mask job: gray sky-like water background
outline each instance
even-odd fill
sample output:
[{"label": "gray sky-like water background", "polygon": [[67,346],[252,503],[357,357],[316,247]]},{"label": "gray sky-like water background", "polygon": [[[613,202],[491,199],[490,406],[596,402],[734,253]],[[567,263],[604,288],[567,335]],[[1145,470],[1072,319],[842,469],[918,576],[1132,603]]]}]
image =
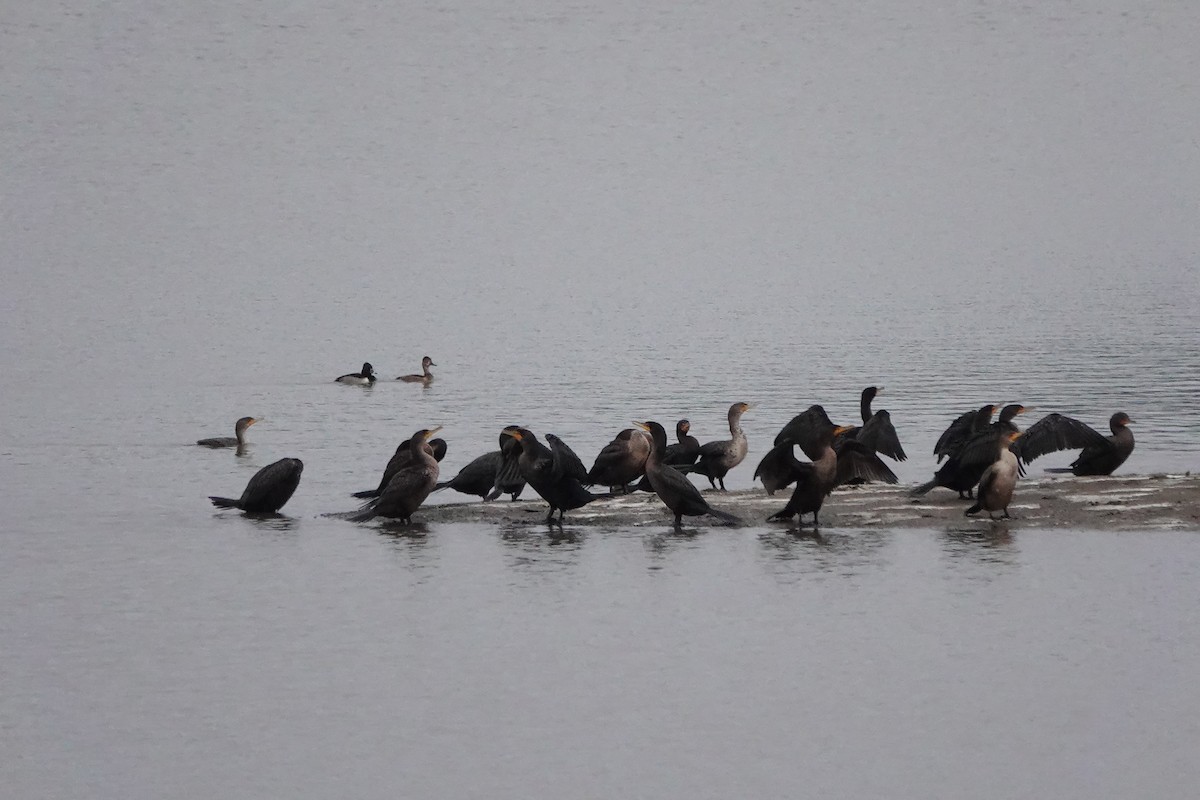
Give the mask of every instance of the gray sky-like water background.
[{"label": "gray sky-like water background", "polygon": [[[911,459],[895,468],[903,483],[929,477],[933,442],[952,416],[986,402],[1021,402],[1104,427],[1114,410],[1130,412],[1139,445],[1122,473],[1186,472],[1200,465],[1200,337],[1195,320],[1200,296],[1200,9],[1188,3],[555,3],[348,4],[263,2],[8,3],[0,17],[0,487],[1,778],[17,797],[721,797],[740,796],[1189,797],[1199,779],[1195,631],[1200,544],[1193,530],[1144,533],[1026,530],[830,531],[823,541],[798,540],[764,523],[678,538],[666,526],[598,528],[429,524],[402,535],[319,515],[356,507],[348,492],[373,486],[396,445],[419,427],[445,425],[447,475],[494,445],[497,429],[514,421],[564,437],[587,461],[631,419],[688,417],[701,441],[721,437],[729,403],[746,399],[750,457],[727,481],[742,490],[779,426],[814,401],[850,422],[862,386],[878,384]],[[213,511],[205,495],[238,493],[257,468],[287,455],[307,465],[284,520],[257,521]],[[370,360],[385,379],[416,371],[425,353],[439,363],[430,388],[387,381],[365,390],[331,382]],[[195,448],[245,415],[262,416],[244,456]]]}]

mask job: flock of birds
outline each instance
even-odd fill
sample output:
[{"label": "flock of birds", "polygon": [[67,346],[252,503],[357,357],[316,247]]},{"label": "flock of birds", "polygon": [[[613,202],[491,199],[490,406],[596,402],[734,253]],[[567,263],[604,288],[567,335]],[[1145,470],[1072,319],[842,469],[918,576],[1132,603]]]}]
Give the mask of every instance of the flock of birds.
[{"label": "flock of birds", "polygon": [[[729,438],[702,444],[690,434],[690,421],[681,418],[675,425],[676,442],[669,444],[666,429],[655,420],[636,422],[603,447],[589,470],[575,452],[555,434],[545,434],[545,444],[527,427],[510,425],[499,431],[499,448],[471,461],[449,480],[440,481],[440,463],[446,452],[446,442],[435,436],[442,428],[420,429],[397,447],[376,488],[352,494],[368,502],[346,518],[359,522],[381,517],[409,522],[431,493],[448,488],[492,501],[506,494],[515,502],[528,484],[550,507],[546,522],[562,522],[566,512],[617,494],[644,491],[656,493],[680,526],[683,517],[707,515],[733,525],[739,518],[710,505],[688,474],[704,475],[713,490],[725,491],[724,477],[747,457],[748,443],[740,419],[753,406],[739,401],[728,408]],[[1055,471],[1084,475],[1109,475],[1127,459],[1135,446],[1128,415],[1120,411],[1110,418],[1111,436],[1105,436],[1076,419],[1052,412],[1022,432],[1013,420],[1030,410],[1026,406],[988,404],[957,416],[933,448],[939,467],[931,480],[911,490],[915,497],[942,486],[974,502],[964,513],[1001,512],[1004,519],[1025,464],[1051,452],[1080,448],[1080,454],[1069,467]],[[880,387],[867,387],[860,396],[860,425],[834,425],[821,405],[813,405],[784,425],[753,474],[770,495],[795,484],[789,501],[767,520],[788,520],[810,514],[815,529],[824,499],[839,485],[870,482],[898,483],[897,477],[882,457],[902,462],[907,458],[888,411],[871,409]],[[240,498],[209,497],[215,506],[255,513],[277,513],[296,491],[304,465],[298,458],[283,458],[253,475]],[[235,436],[198,440],[199,446],[243,448],[247,428],[261,420],[244,416],[235,424]],[[339,383],[370,385],[377,380],[372,366],[365,362],[361,371],[336,378]],[[401,381],[429,384],[435,363],[427,356],[422,359],[422,373],[397,377]],[[796,447],[808,458],[797,459]]]}]

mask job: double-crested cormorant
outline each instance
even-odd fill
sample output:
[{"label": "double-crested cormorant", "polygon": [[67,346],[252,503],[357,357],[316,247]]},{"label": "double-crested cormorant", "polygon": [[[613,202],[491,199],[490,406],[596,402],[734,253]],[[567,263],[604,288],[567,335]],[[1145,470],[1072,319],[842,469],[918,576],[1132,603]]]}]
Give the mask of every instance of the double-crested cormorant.
[{"label": "double-crested cormorant", "polygon": [[380,495],[366,504],[361,510],[350,517],[352,521],[360,522],[369,520],[377,516],[400,519],[405,524],[409,523],[413,514],[421,505],[436,486],[440,468],[432,449],[430,439],[441,427],[416,431],[407,443],[409,456],[405,464],[394,473]]},{"label": "double-crested cormorant", "polygon": [[[386,466],[379,484],[376,489],[356,492],[351,495],[357,498],[375,498],[381,495],[397,472],[411,464],[413,459],[413,451],[410,445],[411,439],[405,441],[398,445],[393,455]],[[428,446],[435,460],[439,462],[443,459],[447,451],[447,443],[439,437],[428,441]]]},{"label": "double-crested cormorant", "polygon": [[642,431],[628,428],[623,430],[609,443],[602,448],[586,478],[586,483],[614,488],[619,486],[624,493],[629,491],[629,483],[643,474],[646,461],[651,449],[650,437]]},{"label": "double-crested cormorant", "polygon": [[433,381],[434,376],[428,367],[438,365],[428,356],[424,356],[421,363],[422,369],[422,374],[410,374],[398,377],[397,380],[405,382],[417,382],[427,384]]},{"label": "double-crested cormorant", "polygon": [[564,476],[576,479],[585,486],[592,485],[588,475],[588,471],[579,457],[561,438],[554,434],[548,432],[545,436],[556,462],[560,466]]},{"label": "double-crested cormorant", "polygon": [[526,428],[519,428],[514,431],[505,430],[505,434],[517,440],[522,448],[518,461],[523,479],[551,506],[546,522],[553,522],[555,510],[559,512],[560,523],[566,511],[581,507],[595,500],[610,496],[593,494],[583,487],[577,479],[564,475],[562,464],[557,461],[552,450],[539,442],[534,434]]},{"label": "double-crested cormorant", "polygon": [[741,415],[754,406],[744,402],[736,402],[730,408],[727,415],[731,439],[708,442],[701,446],[697,462],[693,465],[681,467],[681,472],[702,474],[709,478],[711,488],[716,488],[719,482],[721,491],[726,490],[723,478],[746,457],[748,444],[740,423]]},{"label": "double-crested cormorant", "polygon": [[960,498],[972,498],[974,486],[978,483],[984,471],[994,460],[995,444],[1000,434],[1016,429],[1010,420],[1024,408],[1018,405],[1007,406],[999,421],[993,425],[990,420],[996,406],[990,403],[974,412],[968,429],[960,424],[963,417],[959,417],[943,435],[935,451],[941,456],[948,456],[946,463],[936,471],[933,479],[916,487],[909,493],[913,496],[920,496],[939,486],[958,492]]},{"label": "double-crested cormorant", "polygon": [[[661,459],[663,464],[679,468],[689,466],[695,463],[699,455],[700,449],[700,444],[696,438],[690,435],[690,422],[686,419],[679,419],[675,427],[677,442],[667,446]],[[654,491],[647,477],[643,476],[634,489],[638,491],[652,492]]]},{"label": "double-crested cormorant", "polygon": [[251,417],[244,417],[237,420],[235,427],[235,437],[217,437],[198,440],[195,444],[212,448],[243,447],[245,443],[244,438],[246,429],[257,422],[262,420]]},{"label": "double-crested cormorant", "polygon": [[[787,482],[795,481],[796,485],[788,502],[782,510],[770,516],[768,520],[788,519],[797,515],[801,521],[804,514],[812,512],[814,528],[819,525],[818,515],[825,499],[836,486],[856,480],[896,482],[896,477],[878,456],[863,444],[852,439],[845,442],[839,451],[833,448],[834,437],[846,431],[847,426],[834,426],[820,406],[814,406],[804,413],[809,415],[803,420],[788,423],[795,440],[786,440],[775,448],[782,448],[791,461],[792,474]],[[811,463],[800,462],[792,452],[793,443],[798,444],[810,459]]]},{"label": "double-crested cormorant", "polygon": [[855,439],[871,450],[898,461],[905,461],[907,457],[899,441],[897,433],[891,421],[890,414],[887,410],[872,411],[872,402],[877,395],[883,392],[883,387],[870,386],[862,391],[860,399],[860,412],[863,424],[851,428],[835,440],[835,449],[846,439]]},{"label": "double-crested cormorant", "polygon": [[356,373],[350,373],[336,377],[335,382],[353,385],[371,385],[377,380],[372,365],[368,362],[364,362],[360,372]]},{"label": "double-crested cormorant", "polygon": [[965,511],[965,515],[971,515],[986,509],[991,519],[993,511],[1002,511],[1002,518],[1009,519],[1008,506],[1012,499],[1019,472],[1017,458],[1010,447],[1023,434],[1019,431],[1012,429],[1000,432],[993,441],[993,462],[987,466],[980,479],[976,502]]},{"label": "double-crested cormorant", "polygon": [[[450,488],[462,493],[476,495],[487,501],[495,499],[502,493],[510,493],[514,501],[525,486],[517,471],[515,485],[511,485],[511,480],[502,483],[498,480],[507,459],[515,468],[516,460],[519,455],[519,444],[512,438],[501,433],[499,437],[500,449],[477,457],[460,470],[456,476],[450,480],[439,482],[435,488],[435,492],[444,488]],[[504,430],[516,430],[518,426],[509,426]]]},{"label": "double-crested cormorant", "polygon": [[1070,472],[1078,476],[1109,475],[1127,459],[1134,449],[1134,436],[1128,426],[1133,422],[1125,412],[1117,412],[1110,419],[1111,436],[1106,437],[1078,420],[1055,413],[1050,414],[1029,427],[1015,449],[1020,459],[1027,463],[1043,455],[1060,450],[1082,448],[1082,452],[1068,468],[1047,469],[1048,472]]},{"label": "double-crested cormorant", "polygon": [[[769,495],[789,485],[798,475],[795,465],[799,463],[793,453],[793,445],[798,445],[811,460],[816,461],[823,455],[821,441],[833,424],[822,406],[815,404],[791,419],[775,438],[773,448],[760,460],[753,477],[761,480]],[[834,437],[833,447],[839,454],[845,451],[848,457],[847,466],[859,463],[863,453],[875,453],[872,449],[846,433],[857,429],[850,426],[841,426],[842,434]],[[858,469],[858,474],[849,476],[846,482],[857,483],[879,480],[889,483],[896,483],[898,479],[888,466],[876,457],[869,468]]]},{"label": "double-crested cormorant", "polygon": [[973,433],[983,429],[986,425],[990,424],[991,418],[998,406],[994,404],[987,404],[974,411],[965,412],[955,419],[941,435],[934,448],[934,453],[937,457],[937,463],[959,451]]},{"label": "double-crested cormorant", "polygon": [[229,498],[214,496],[208,497],[213,505],[219,508],[236,508],[246,512],[259,513],[275,513],[289,500],[298,486],[303,468],[301,460],[293,458],[284,458],[261,469],[250,479],[241,497],[236,500]]},{"label": "double-crested cormorant", "polygon": [[737,517],[711,507],[691,481],[675,468],[662,462],[662,455],[667,449],[665,429],[656,421],[634,422],[640,428],[650,433],[651,451],[644,465],[645,477],[652,489],[674,514],[676,526],[680,525],[682,516],[697,516],[708,514],[729,523],[739,523]]}]

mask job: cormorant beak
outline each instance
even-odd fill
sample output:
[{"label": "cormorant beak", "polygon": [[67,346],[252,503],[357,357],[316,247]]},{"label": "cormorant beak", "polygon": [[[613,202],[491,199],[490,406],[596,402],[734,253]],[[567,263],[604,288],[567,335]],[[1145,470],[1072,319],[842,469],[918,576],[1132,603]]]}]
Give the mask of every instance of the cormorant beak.
[{"label": "cormorant beak", "polygon": [[1020,410],[1017,411],[1017,414],[1023,414],[1030,411],[1034,410],[1034,407],[1021,406]]},{"label": "cormorant beak", "polygon": [[642,430],[649,432],[650,430],[647,423],[637,421],[633,421],[633,425]]},{"label": "cormorant beak", "polygon": [[247,427],[251,426],[255,424],[260,421],[262,421],[258,418],[251,418],[247,424]]},{"label": "cormorant beak", "polygon": [[853,428],[853,426],[842,425],[840,426],[836,426],[834,430],[834,435],[836,436],[841,434]]},{"label": "cormorant beak", "polygon": [[428,441],[437,433],[443,429],[443,426],[438,426],[433,429],[426,431],[425,436],[425,440]]},{"label": "cormorant beak", "polygon": [[1024,432],[1018,431],[1010,432],[1009,437],[1009,441],[1012,442],[1024,435]]},{"label": "cormorant beak", "polygon": [[507,429],[503,429],[501,432],[501,435],[506,435],[512,437],[518,441],[522,441],[522,436],[519,431],[515,430],[511,431]]}]

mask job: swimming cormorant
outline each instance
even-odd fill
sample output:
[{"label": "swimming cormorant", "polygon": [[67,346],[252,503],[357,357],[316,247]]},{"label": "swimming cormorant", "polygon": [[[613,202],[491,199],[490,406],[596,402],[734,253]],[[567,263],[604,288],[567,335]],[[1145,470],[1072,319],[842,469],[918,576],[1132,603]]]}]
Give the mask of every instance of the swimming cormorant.
[{"label": "swimming cormorant", "polygon": [[645,476],[654,491],[668,508],[674,513],[676,526],[680,526],[682,516],[697,516],[708,514],[728,523],[740,522],[737,517],[711,507],[693,483],[674,467],[663,463],[662,455],[667,449],[665,429],[656,421],[633,423],[649,433],[651,438],[651,451],[645,463]]},{"label": "swimming cormorant", "polygon": [[350,373],[336,377],[335,382],[353,385],[371,385],[377,380],[372,365],[368,362],[364,362],[360,372],[356,373]]},{"label": "swimming cormorant", "polygon": [[721,491],[725,491],[724,477],[745,458],[748,450],[748,443],[740,423],[741,415],[754,406],[744,402],[737,402],[730,406],[727,416],[731,436],[731,440],[720,440],[706,443],[701,446],[697,462],[693,465],[685,465],[680,468],[680,472],[704,474],[709,479],[711,488],[716,488],[719,482]]},{"label": "swimming cormorant", "polygon": [[550,506],[547,522],[554,522],[554,511],[558,511],[560,524],[566,511],[581,507],[595,500],[611,496],[590,493],[577,479],[563,475],[563,465],[557,462],[552,451],[540,442],[532,432],[524,427],[513,431],[506,430],[505,434],[517,440],[522,448],[518,461],[523,478]]},{"label": "swimming cormorant", "polygon": [[236,447],[241,448],[245,445],[244,436],[246,429],[257,422],[262,420],[251,417],[244,417],[237,420],[235,424],[235,437],[218,437],[202,439],[196,442],[197,445],[213,448],[217,448]]},{"label": "swimming cormorant", "polygon": [[964,512],[964,515],[971,515],[986,509],[991,519],[993,511],[1002,511],[1002,518],[1009,519],[1008,506],[1012,499],[1019,472],[1017,458],[1012,449],[1012,444],[1023,434],[1019,431],[1014,429],[1002,431],[994,440],[993,462],[987,467],[980,478],[976,502]]},{"label": "swimming cormorant", "polygon": [[246,512],[259,513],[275,513],[289,500],[298,486],[303,468],[301,460],[293,458],[284,458],[261,469],[250,479],[241,497],[236,500],[230,498],[214,496],[208,497],[213,505],[219,508],[236,508]]},{"label": "swimming cormorant", "polygon": [[421,505],[436,486],[440,468],[432,449],[430,439],[441,427],[416,431],[408,442],[409,457],[401,468],[395,472],[380,495],[366,504],[360,511],[349,517],[352,521],[360,522],[369,520],[377,516],[400,519],[404,524],[408,524],[413,514]]},{"label": "swimming cormorant", "polygon": [[429,356],[424,356],[421,363],[422,369],[422,374],[410,374],[398,377],[396,380],[407,382],[417,382],[427,384],[433,381],[434,376],[428,367],[433,366],[437,366]]},{"label": "swimming cormorant", "polygon": [[1125,462],[1134,448],[1134,436],[1128,426],[1133,422],[1125,412],[1117,412],[1110,419],[1111,436],[1106,437],[1076,419],[1055,413],[1050,414],[1029,427],[1015,449],[1020,459],[1027,463],[1043,455],[1060,450],[1082,448],[1082,452],[1069,467],[1048,469],[1047,472],[1070,472],[1077,476],[1108,475]]}]

